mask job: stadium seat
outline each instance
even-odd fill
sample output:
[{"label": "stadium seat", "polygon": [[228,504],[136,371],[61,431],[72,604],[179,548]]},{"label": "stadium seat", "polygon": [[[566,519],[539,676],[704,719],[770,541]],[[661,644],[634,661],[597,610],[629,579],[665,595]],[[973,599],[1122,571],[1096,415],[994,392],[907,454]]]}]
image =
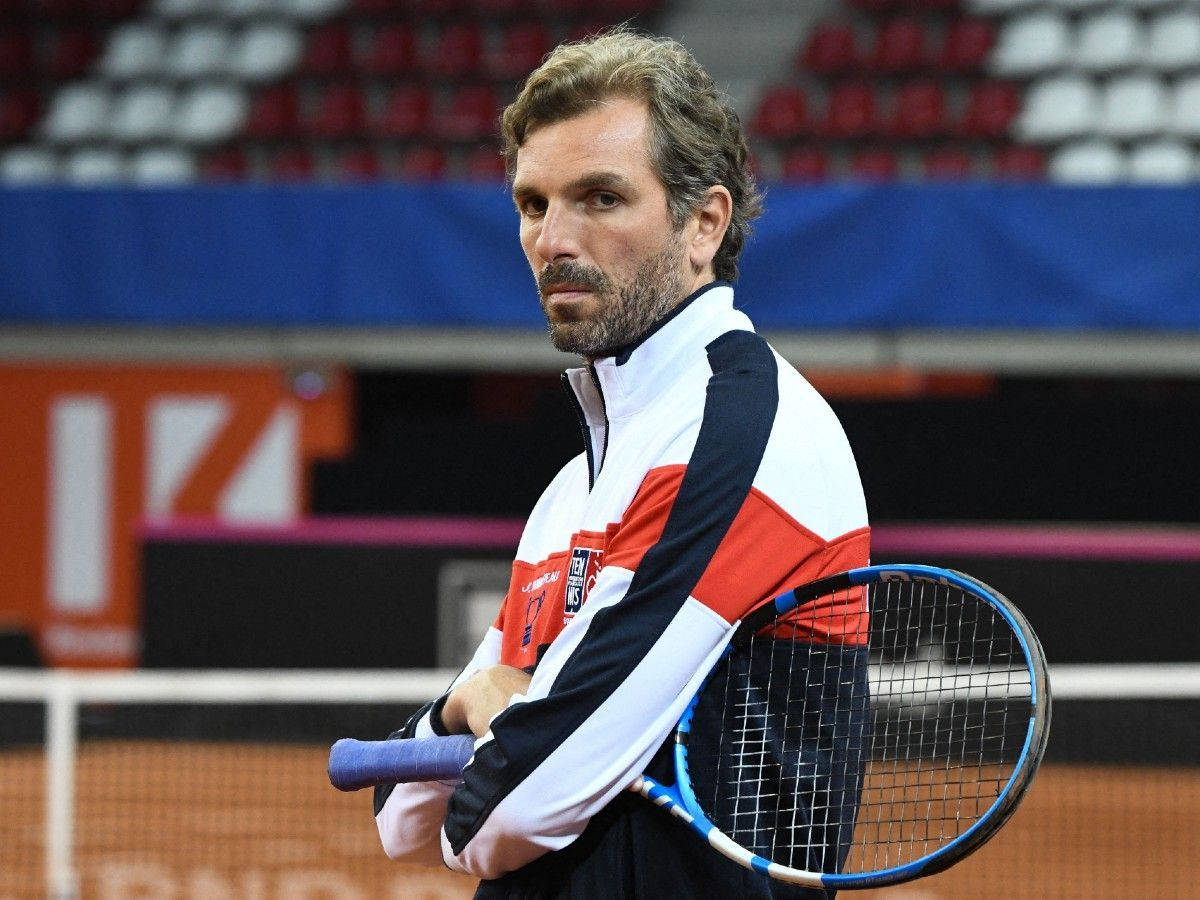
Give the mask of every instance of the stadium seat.
[{"label": "stadium seat", "polygon": [[299,100],[295,86],[290,84],[282,84],[263,91],[252,103],[245,129],[247,136],[255,139],[291,137],[299,132]]},{"label": "stadium seat", "polygon": [[128,177],[132,182],[144,185],[157,185],[187,183],[194,180],[196,175],[195,162],[191,155],[179,149],[171,148],[153,147],[134,152],[128,163]]},{"label": "stadium seat", "polygon": [[139,83],[128,88],[115,98],[107,128],[110,137],[119,141],[134,143],[165,138],[170,134],[175,102],[174,92],[166,87],[151,83]]},{"label": "stadium seat", "polygon": [[1199,175],[1197,161],[1188,145],[1178,140],[1160,140],[1136,146],[1130,153],[1128,159],[1128,176],[1131,181],[1147,183],[1179,184],[1191,181]]},{"label": "stadium seat", "polygon": [[752,132],[765,139],[785,139],[797,136],[803,133],[807,126],[807,100],[804,90],[796,85],[786,84],[772,87],[765,92],[752,119],[751,128]]},{"label": "stadium seat", "polygon": [[412,138],[430,133],[432,102],[429,91],[423,85],[408,85],[397,88],[386,101],[382,114],[375,123],[374,130],[382,136],[397,138]]},{"label": "stadium seat", "polygon": [[1016,86],[1008,82],[982,81],[971,85],[967,96],[965,108],[956,130],[962,137],[989,139],[1000,138],[1008,134],[1012,123],[1021,107],[1020,95]]},{"label": "stadium seat", "polygon": [[803,181],[808,182],[828,179],[831,168],[829,154],[823,148],[811,146],[792,149],[783,153],[780,159],[780,178],[786,181]]},{"label": "stadium seat", "polygon": [[84,148],[67,155],[61,164],[61,174],[66,182],[79,185],[108,184],[123,181],[126,173],[124,162],[119,153],[113,150],[100,148]]},{"label": "stadium seat", "polygon": [[347,0],[273,0],[278,12],[302,22],[315,22],[329,18],[341,11],[347,6]]},{"label": "stadium seat", "polygon": [[163,65],[164,73],[171,77],[182,79],[193,79],[220,74],[227,69],[230,39],[227,29],[216,25],[202,24],[189,26],[181,30],[168,46]]},{"label": "stadium seat", "polygon": [[1181,80],[1176,85],[1171,106],[1171,112],[1167,127],[1168,133],[1185,139],[1200,140],[1200,75],[1194,75]]},{"label": "stadium seat", "polygon": [[854,30],[851,25],[843,23],[820,23],[813,28],[800,56],[799,63],[801,68],[819,75],[830,76],[842,75],[851,71],[857,67],[858,61]]},{"label": "stadium seat", "polygon": [[1017,131],[1025,140],[1037,142],[1062,140],[1091,132],[1095,128],[1098,112],[1097,90],[1090,80],[1076,76],[1058,76],[1036,83],[1029,91],[1024,108],[1016,120]]},{"label": "stadium seat", "polygon": [[353,60],[352,42],[350,30],[345,24],[338,23],[318,29],[308,36],[307,47],[304,53],[300,68],[302,73],[323,76],[343,74],[351,68]]},{"label": "stadium seat", "polygon": [[151,9],[155,17],[170,21],[175,20],[181,21],[215,17],[219,12],[217,0],[152,0]]},{"label": "stadium seat", "polygon": [[1122,0],[1123,4],[1136,11],[1146,14],[1155,12],[1164,7],[1173,7],[1179,5],[1177,0]]},{"label": "stadium seat", "polygon": [[361,67],[369,74],[389,76],[410,74],[418,68],[418,52],[417,35],[413,25],[406,23],[383,26],[377,31],[368,47]]},{"label": "stadium seat", "polygon": [[439,147],[429,146],[424,146],[411,149],[401,162],[400,173],[402,178],[417,180],[439,180],[445,177],[447,166],[447,159],[445,151]]},{"label": "stadium seat", "polygon": [[1153,19],[1149,26],[1144,60],[1147,65],[1158,70],[1167,72],[1200,67],[1200,11],[1185,9],[1161,14]]},{"label": "stadium seat", "polygon": [[245,81],[258,82],[272,81],[293,70],[299,62],[302,50],[302,43],[299,33],[293,28],[277,24],[256,24],[249,26],[234,40],[230,50],[229,63],[231,74]]},{"label": "stadium seat", "polygon": [[852,81],[836,85],[830,92],[824,116],[820,124],[820,132],[827,137],[837,139],[849,139],[873,135],[878,131],[877,110],[877,100],[874,87],[868,82]]},{"label": "stadium seat", "polygon": [[40,93],[30,89],[22,89],[0,94],[0,140],[13,140],[23,138],[33,130],[41,114],[42,101]]},{"label": "stadium seat", "polygon": [[113,21],[131,18],[137,11],[142,0],[85,0],[86,13],[85,18],[96,20],[106,20]]},{"label": "stadium seat", "polygon": [[382,177],[384,173],[384,165],[378,153],[371,148],[360,148],[350,150],[344,153],[337,159],[335,167],[337,176],[343,180],[376,180]]},{"label": "stadium seat", "polygon": [[1001,28],[991,59],[991,68],[998,73],[1017,77],[1034,75],[1061,67],[1070,60],[1071,32],[1066,19],[1055,12],[1039,11],[1008,19]]},{"label": "stadium seat", "polygon": [[452,93],[443,107],[434,116],[433,131],[439,138],[455,141],[473,141],[491,136],[496,131],[499,111],[494,91],[490,85],[474,84],[461,87]]},{"label": "stadium seat", "polygon": [[52,141],[73,142],[99,138],[105,131],[111,103],[109,92],[102,84],[94,82],[81,82],[63,87],[54,96],[43,124],[43,134]]},{"label": "stadium seat", "polygon": [[37,66],[32,30],[15,30],[0,32],[0,77],[7,78],[25,77],[33,73]]},{"label": "stadium seat", "polygon": [[938,180],[963,180],[972,177],[973,161],[969,152],[962,147],[943,147],[929,151],[923,156],[922,165],[924,173],[927,178]]},{"label": "stadium seat", "polygon": [[497,148],[486,144],[475,149],[464,159],[463,174],[467,179],[475,181],[502,181],[506,176],[506,168],[504,159]]},{"label": "stadium seat", "polygon": [[994,24],[985,20],[968,18],[955,20],[946,29],[937,63],[941,70],[951,73],[968,73],[978,71],[984,64],[995,43],[996,32]]},{"label": "stadium seat", "polygon": [[242,130],[247,118],[248,104],[245,94],[241,89],[232,85],[218,84],[199,84],[187,89],[180,99],[171,128],[172,137],[185,143],[214,144],[229,139]]},{"label": "stadium seat", "polygon": [[849,166],[849,173],[854,179],[869,180],[890,180],[896,178],[899,173],[899,161],[895,151],[887,148],[866,148],[855,151],[851,158]]},{"label": "stadium seat", "polygon": [[431,74],[446,78],[459,78],[476,74],[481,70],[483,47],[483,36],[479,25],[474,22],[457,22],[444,27],[423,63],[423,68]]},{"label": "stadium seat", "polygon": [[964,5],[970,12],[981,15],[1004,18],[1025,12],[1034,7],[1043,5],[1043,0],[965,0]]},{"label": "stadium seat", "polygon": [[1081,70],[1097,73],[1105,73],[1134,66],[1140,62],[1145,52],[1142,30],[1136,16],[1126,9],[1116,8],[1086,19],[1079,25],[1073,57],[1074,65]]},{"label": "stadium seat", "polygon": [[898,139],[925,139],[942,134],[947,130],[945,89],[940,81],[920,80],[902,85],[896,93],[894,110],[883,129],[887,136]]},{"label": "stadium seat", "polygon": [[362,91],[358,84],[348,83],[333,86],[327,89],[317,99],[311,114],[303,120],[306,130],[316,136],[326,138],[346,138],[362,135],[366,130],[366,108]]},{"label": "stadium seat", "polygon": [[522,78],[536,68],[551,48],[551,40],[545,26],[539,22],[522,22],[510,26],[502,32],[498,48],[488,55],[486,69],[492,77],[504,79]]},{"label": "stadium seat", "polygon": [[311,180],[316,173],[316,163],[311,153],[305,149],[295,148],[276,153],[270,160],[268,165],[269,175],[273,180],[286,181],[302,181]]},{"label": "stadium seat", "polygon": [[878,30],[873,47],[867,59],[869,68],[876,72],[887,74],[899,74],[915,72],[924,68],[928,63],[927,50],[928,36],[924,26],[919,20],[911,18],[898,18],[883,23]]},{"label": "stadium seat", "polygon": [[31,146],[29,147],[14,147],[4,152],[0,159],[0,182],[10,184],[31,184],[50,183],[56,180],[58,175],[57,161],[53,152],[41,147]]},{"label": "stadium seat", "polygon": [[165,55],[167,38],[165,30],[155,24],[134,21],[120,26],[112,32],[98,67],[102,74],[109,78],[121,80],[131,80],[158,74],[162,67]]},{"label": "stadium seat", "polygon": [[1051,4],[1066,13],[1071,14],[1084,14],[1092,12],[1102,7],[1107,6],[1110,0],[1051,0]]},{"label": "stadium seat", "polygon": [[1007,146],[995,151],[992,162],[994,177],[1011,180],[1038,180],[1044,177],[1046,166],[1045,153],[1040,148],[1025,146]]},{"label": "stadium seat", "polygon": [[1117,146],[1107,141],[1092,139],[1062,146],[1052,155],[1048,167],[1048,173],[1051,179],[1059,182],[1087,184],[1113,183],[1125,179],[1127,170],[1126,160]]},{"label": "stadium seat", "polygon": [[94,31],[86,30],[63,30],[55,32],[50,38],[47,53],[43,62],[43,71],[52,78],[60,81],[76,78],[83,74],[100,53],[100,43]]},{"label": "stadium seat", "polygon": [[250,169],[249,162],[244,151],[233,147],[211,155],[203,162],[201,170],[205,179],[226,181],[245,179]]},{"label": "stadium seat", "polygon": [[1148,136],[1162,131],[1167,126],[1169,97],[1166,89],[1157,77],[1145,75],[1131,75],[1112,80],[1102,93],[1098,132],[1102,135],[1118,139],[1129,139]]}]

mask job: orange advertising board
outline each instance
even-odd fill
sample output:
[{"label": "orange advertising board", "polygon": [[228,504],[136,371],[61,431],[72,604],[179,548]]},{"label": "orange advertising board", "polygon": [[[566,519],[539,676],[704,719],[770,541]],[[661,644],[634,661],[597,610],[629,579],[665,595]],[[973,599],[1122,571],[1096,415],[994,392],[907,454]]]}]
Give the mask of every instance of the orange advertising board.
[{"label": "orange advertising board", "polygon": [[6,576],[0,595],[0,627],[27,631],[46,664],[91,667],[126,667],[138,661],[140,612],[137,530],[140,521],[203,515],[231,523],[282,524],[295,520],[308,509],[308,469],[314,459],[344,455],[350,442],[350,388],[347,374],[337,370],[292,371],[276,366],[204,367],[206,366],[0,365],[0,468],[6,490],[0,508],[0,563]]}]

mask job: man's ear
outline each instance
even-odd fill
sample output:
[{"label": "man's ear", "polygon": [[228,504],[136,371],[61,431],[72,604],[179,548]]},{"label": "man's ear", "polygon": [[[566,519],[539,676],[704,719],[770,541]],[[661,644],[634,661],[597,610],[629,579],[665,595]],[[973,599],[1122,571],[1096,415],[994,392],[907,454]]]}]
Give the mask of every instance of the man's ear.
[{"label": "man's ear", "polygon": [[732,208],[732,198],[728,189],[722,185],[714,185],[708,189],[704,200],[693,213],[693,220],[688,243],[689,260],[695,273],[699,273],[712,265],[712,261],[720,247],[731,220]]}]

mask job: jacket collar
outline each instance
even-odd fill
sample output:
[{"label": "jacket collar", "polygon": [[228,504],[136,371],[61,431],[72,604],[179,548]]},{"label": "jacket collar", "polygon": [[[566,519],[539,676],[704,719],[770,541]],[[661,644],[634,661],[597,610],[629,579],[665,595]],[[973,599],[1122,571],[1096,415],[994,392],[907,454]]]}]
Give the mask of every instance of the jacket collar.
[{"label": "jacket collar", "polygon": [[587,366],[568,370],[565,377],[578,398],[588,424],[593,426],[634,414],[644,407],[706,353],[705,348],[713,340],[731,330],[754,331],[748,316],[733,308],[734,296],[732,285],[719,281],[706,285],[684,300],[638,341],[614,355],[595,360],[590,368],[595,374],[594,381]]}]

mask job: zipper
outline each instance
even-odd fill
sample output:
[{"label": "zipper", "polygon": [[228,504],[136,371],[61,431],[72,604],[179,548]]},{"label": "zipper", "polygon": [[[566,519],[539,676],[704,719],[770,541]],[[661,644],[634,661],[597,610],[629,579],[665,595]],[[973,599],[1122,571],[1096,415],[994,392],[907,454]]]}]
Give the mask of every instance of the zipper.
[{"label": "zipper", "polygon": [[[596,463],[590,429],[584,409],[570,382],[568,375],[564,372],[560,377],[562,385],[574,408],[580,427],[588,463],[589,493],[593,488],[599,473]],[[604,407],[604,397],[599,384],[598,378],[593,367],[589,363],[588,370],[593,383]],[[607,456],[608,436],[608,420],[605,412],[604,421],[604,442],[603,449],[605,458]]]}]

